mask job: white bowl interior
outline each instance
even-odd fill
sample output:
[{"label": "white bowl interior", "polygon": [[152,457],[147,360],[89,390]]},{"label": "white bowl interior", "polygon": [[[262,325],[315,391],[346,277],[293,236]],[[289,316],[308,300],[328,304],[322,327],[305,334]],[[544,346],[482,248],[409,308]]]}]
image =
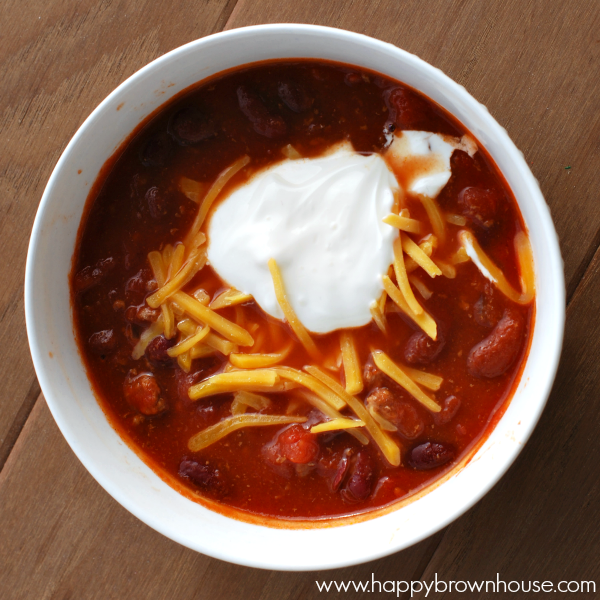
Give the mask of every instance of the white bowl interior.
[{"label": "white bowl interior", "polygon": [[[238,29],[198,40],[161,57],[124,82],[94,111],[73,138],[58,163],[47,186],[38,211],[29,248],[26,279],[26,317],[32,355],[43,392],[59,426],[75,453],[100,484],[119,502],[148,525],[176,541],[208,555],[244,565],[281,570],[323,569],[360,563],[403,549],[429,536],[462,514],[493,486],[517,456],[539,418],[552,384],[560,353],[564,320],[564,284],[558,243],[547,205],[529,168],[503,128],[464,89],[427,63],[393,46],[353,33],[315,26],[277,25]],[[169,487],[130,450],[109,425],[92,392],[73,335],[68,276],[85,199],[101,167],[128,134],[153,110],[193,83],[234,66],[274,58],[321,58],[348,63],[375,70],[419,89],[457,117],[490,152],[517,197],[534,249],[537,288],[536,323],[530,353],[520,384],[507,411],[471,462],[447,481],[413,503],[381,517],[346,526],[306,530],[274,529],[227,518],[188,500]]]}]

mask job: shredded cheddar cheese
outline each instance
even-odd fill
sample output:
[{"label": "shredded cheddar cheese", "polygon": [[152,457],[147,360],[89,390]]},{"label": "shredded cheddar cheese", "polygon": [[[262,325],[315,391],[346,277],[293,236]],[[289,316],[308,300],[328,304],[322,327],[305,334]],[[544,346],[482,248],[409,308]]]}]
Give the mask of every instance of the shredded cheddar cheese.
[{"label": "shredded cheddar cheese", "polygon": [[268,266],[272,276],[277,301],[281,308],[288,323],[312,359],[319,359],[320,353],[311,337],[296,315],[291,305],[288,300],[280,271],[275,260],[272,257],[268,262]]},{"label": "shredded cheddar cheese", "polygon": [[383,218],[383,222],[399,229],[400,231],[404,231],[409,233],[420,234],[423,228],[419,220],[412,219],[408,217],[391,214]]},{"label": "shredded cheddar cheese", "polygon": [[373,359],[377,367],[402,387],[426,408],[432,412],[440,412],[441,408],[433,399],[423,392],[413,380],[395,363],[382,351],[376,351],[372,353]]},{"label": "shredded cheddar cheese", "polygon": [[403,236],[402,232],[399,232],[399,236],[394,242],[393,248],[394,250],[394,270],[398,286],[411,310],[414,314],[419,315],[423,313],[423,309],[417,301],[411,288],[405,266],[404,261],[402,244]]},{"label": "shredded cheddar cheese", "polygon": [[197,452],[220,440],[234,431],[246,427],[266,426],[275,425],[283,425],[297,423],[302,423],[306,421],[306,417],[279,416],[254,413],[250,413],[228,417],[196,434],[188,442],[188,447],[190,451]]},{"label": "shredded cheddar cheese", "polygon": [[235,306],[252,300],[252,296],[234,289],[230,289],[221,293],[212,300],[209,305],[212,310],[218,310],[218,309],[230,306]]},{"label": "shredded cheddar cheese", "polygon": [[338,418],[313,426],[310,431],[316,434],[326,432],[341,430],[346,430],[365,426],[364,422],[358,419],[343,418]]},{"label": "shredded cheddar cheese", "polygon": [[361,392],[363,388],[362,371],[356,347],[354,338],[351,332],[343,330],[340,334],[340,342],[346,385],[346,390],[350,395],[355,395]]},{"label": "shredded cheddar cheese", "polygon": [[421,267],[432,277],[433,277],[443,274],[439,268],[419,246],[408,236],[402,236],[402,247],[405,252]]},{"label": "shredded cheddar cheese", "polygon": [[421,314],[417,315],[412,312],[401,293],[387,276],[383,276],[383,284],[386,291],[394,303],[426,333],[433,340],[437,340],[437,325],[434,319],[424,310]]}]

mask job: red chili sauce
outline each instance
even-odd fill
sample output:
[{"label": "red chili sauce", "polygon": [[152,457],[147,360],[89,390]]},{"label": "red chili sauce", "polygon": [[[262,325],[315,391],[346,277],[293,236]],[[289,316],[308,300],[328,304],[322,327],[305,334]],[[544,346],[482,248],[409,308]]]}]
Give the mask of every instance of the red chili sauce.
[{"label": "red chili sauce", "polygon": [[[385,507],[432,483],[480,444],[510,400],[526,357],[533,323],[533,305],[516,305],[486,280],[471,261],[456,265],[456,278],[430,277],[420,269],[414,272],[433,294],[427,299],[414,294],[439,325],[435,343],[398,310],[388,310],[385,335],[374,322],[353,332],[364,377],[364,390],[357,396],[398,427],[390,436],[401,449],[402,465],[393,468],[370,437],[366,446],[344,431],[310,434],[310,426],[328,419],[292,392],[269,394],[268,414],[307,416],[305,424],[242,428],[199,452],[190,452],[188,442],[193,435],[231,415],[232,393],[191,401],[187,388],[223,370],[229,359],[219,352],[193,361],[189,374],[164,352],[184,335],[178,332],[171,341],[160,335],[137,361],[132,358],[132,348],[161,311],[146,306],[146,298],[158,288],[147,254],[183,240],[199,208],[179,190],[182,176],[211,186],[220,172],[246,153],[251,161],[227,186],[221,198],[260,169],[284,159],[282,149],[290,143],[303,157],[317,156],[336,143],[348,139],[359,153],[383,152],[386,130],[421,130],[461,137],[467,130],[433,102],[404,85],[377,74],[323,61],[269,62],[221,74],[182,93],[146,120],[107,162],[89,195],[73,261],[71,292],[77,341],[95,392],[113,427],[155,472],[199,502],[207,502],[228,514],[264,516],[290,520],[346,516]],[[514,197],[489,156],[481,148],[473,157],[456,149],[451,158],[452,177],[436,200],[444,213],[463,216],[481,246],[517,290],[521,284],[513,237],[525,228]],[[252,302],[217,311],[232,322],[241,319],[263,335],[260,352],[276,352],[293,340],[294,348],[283,364],[299,369],[313,362],[286,323],[273,320]],[[434,397],[443,410],[435,415],[372,364],[371,349],[381,349],[397,363],[444,377]],[[227,287],[207,265],[183,289],[189,293],[202,287],[212,298]],[[330,367],[340,352],[338,332],[312,336]],[[448,241],[436,249],[433,258],[448,262],[456,251],[458,227],[447,223]],[[420,201],[408,196],[403,206],[429,229],[412,237],[416,243],[432,230]],[[343,369],[327,371],[344,385]]]}]

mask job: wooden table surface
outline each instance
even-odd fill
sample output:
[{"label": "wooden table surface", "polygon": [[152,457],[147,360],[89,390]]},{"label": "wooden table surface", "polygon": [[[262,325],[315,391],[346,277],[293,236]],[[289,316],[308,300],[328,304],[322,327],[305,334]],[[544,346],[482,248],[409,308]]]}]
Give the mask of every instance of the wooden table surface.
[{"label": "wooden table surface", "polygon": [[[600,4],[599,0],[206,0],[172,0],[169,4],[146,0],[2,0],[0,12],[0,240],[3,258],[0,264],[0,599],[253,599],[259,600],[329,597],[370,597],[365,593],[318,593],[316,579],[393,580],[469,580],[494,579],[499,572],[503,580],[595,580],[600,598],[600,393],[600,250],[600,207],[598,197],[600,166]],[[50,415],[32,367],[24,326],[23,275],[29,234],[42,192],[57,159],[83,120],[110,91],[149,61],[187,42],[224,29],[275,22],[315,23],[353,30],[396,44],[442,69],[485,104],[523,152],[549,203],[561,242],[568,293],[567,325],[562,361],[550,400],[535,433],[513,466],[494,489],[468,513],[442,531],[410,549],[369,564],[326,573],[279,573],[234,566],[196,553],[170,541],[134,518],[99,487],[70,450]],[[483,598],[486,594],[468,593],[456,597]],[[438,593],[428,597],[449,598],[456,595]]]}]

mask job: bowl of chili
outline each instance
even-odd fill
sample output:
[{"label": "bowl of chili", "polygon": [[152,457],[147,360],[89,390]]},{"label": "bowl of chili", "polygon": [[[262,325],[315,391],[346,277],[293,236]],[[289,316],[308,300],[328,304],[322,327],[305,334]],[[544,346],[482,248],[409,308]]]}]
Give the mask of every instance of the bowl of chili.
[{"label": "bowl of chili", "polygon": [[[472,96],[437,69],[394,46],[354,33],[316,26],[274,25],[244,28],[210,36],[174,50],[140,70],[111,93],[86,120],[62,154],[44,193],[31,236],[25,284],[27,327],[34,364],[49,407],[67,441],[87,469],[114,498],[144,522],[179,543],[223,560],[260,568],[304,570],[340,567],[372,560],[410,546],[450,523],[478,501],[512,464],[539,419],[556,373],[564,325],[564,284],[559,246],[549,211],[533,175],[506,132]],[[212,273],[198,290],[211,292],[208,300],[191,288],[177,288],[172,319],[182,338],[167,338],[168,307],[160,293],[174,275],[198,267],[199,237],[178,238],[171,231],[197,217],[193,194],[209,195],[223,173],[250,168],[232,141],[242,138],[257,168],[245,177],[258,177],[272,163],[274,147],[287,153],[286,159],[316,160],[339,142],[350,138],[356,154],[385,153],[403,189],[412,185],[399,174],[408,160],[404,148],[433,128],[441,143],[452,146],[451,171],[439,198],[446,229],[426,229],[428,239],[411,236],[411,221],[431,219],[426,200],[394,215],[405,224],[399,235],[402,263],[384,277],[386,296],[371,324],[340,336],[339,359],[307,366],[312,349],[295,328],[286,333],[299,347],[252,379],[252,387],[229,388],[251,355],[218,340],[244,345],[244,336],[210,315],[223,308],[220,319],[236,322],[233,296]],[[473,273],[488,273],[475,292],[455,287],[455,305],[449,308],[450,289],[414,276],[410,262],[427,255],[450,284],[467,258]],[[145,168],[161,174],[167,161],[185,150],[188,172],[205,140],[218,140],[203,158],[207,184],[177,172],[178,189],[168,198]],[[180,369],[163,386],[174,388],[170,426],[162,434],[163,455],[140,450],[167,408],[153,387],[176,368]],[[425,305],[435,318],[408,330],[401,303],[417,301],[414,291],[403,291],[399,268],[414,289],[437,296]],[[246,444],[202,456],[215,427],[234,427],[253,422]],[[96,318],[105,311],[100,296],[130,325],[121,334],[131,343],[120,355],[116,328],[99,330]],[[226,469],[272,485],[243,494],[223,492]],[[453,336],[440,360],[447,367],[443,378],[423,367],[438,359],[430,340],[445,335],[448,322]],[[237,321],[277,339],[278,329],[254,307]],[[99,213],[87,199],[105,194],[136,205],[127,217],[107,201]],[[487,209],[502,204],[508,241],[497,242]],[[144,334],[158,323],[161,331],[146,340],[175,339],[150,357],[148,344],[132,359]],[[109,242],[114,221],[120,223],[121,255],[99,257],[93,253]],[[217,354],[194,380],[184,356],[196,335],[197,362]],[[372,103],[377,132],[344,109]],[[435,254],[438,242],[451,225],[457,246],[447,255]],[[359,359],[363,388],[349,393],[353,352]],[[429,408],[432,417],[418,416],[432,389],[453,383]],[[310,409],[290,410],[298,387],[308,386]],[[461,422],[450,421],[456,415],[456,396],[470,385],[479,394],[463,400]],[[120,164],[128,193],[113,191],[110,175]],[[173,431],[185,431],[187,450],[166,444]],[[237,118],[205,119],[213,106],[223,106]],[[255,89],[277,89],[278,102],[270,106]],[[453,365],[461,355],[473,379],[468,382]],[[385,317],[394,343],[381,341],[387,325],[377,328],[377,315]],[[280,429],[276,435],[257,425],[268,415]],[[386,393],[401,395],[411,388],[410,401],[391,403]],[[260,360],[283,353],[263,342]],[[402,463],[411,472],[400,481],[390,469]],[[518,335],[519,345],[505,351],[499,341]],[[186,406],[191,396],[208,399],[200,410]],[[495,196],[487,177],[507,189],[506,196]],[[484,417],[467,407],[486,403],[491,404]],[[283,394],[287,400],[278,410],[265,410]],[[190,88],[205,94],[189,107]],[[277,295],[278,264],[269,262]],[[176,223],[156,217],[166,212],[179,215]],[[149,359],[150,373],[130,361]],[[129,149],[135,168],[119,161]],[[503,391],[492,391],[496,378],[505,378]],[[364,441],[347,434],[365,427]],[[115,372],[124,388],[109,387]],[[221,399],[233,392],[237,408]],[[321,345],[326,355],[333,343],[328,337]],[[107,354],[118,358],[105,368]],[[207,334],[220,349],[205,344]],[[279,132],[284,126],[303,135]],[[293,321],[280,301],[288,325]],[[480,329],[467,327],[473,317]],[[335,427],[349,427],[341,437]],[[446,423],[435,412],[451,417]]]}]

